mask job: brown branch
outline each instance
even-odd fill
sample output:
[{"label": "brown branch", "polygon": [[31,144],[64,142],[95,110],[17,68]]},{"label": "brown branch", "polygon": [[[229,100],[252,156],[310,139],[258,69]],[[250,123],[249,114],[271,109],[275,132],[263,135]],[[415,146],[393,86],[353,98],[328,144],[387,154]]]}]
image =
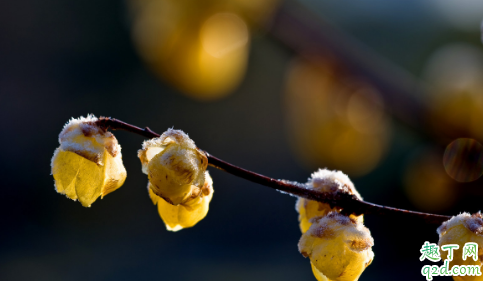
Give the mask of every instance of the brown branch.
[{"label": "brown branch", "polygon": [[[401,216],[407,218],[419,219],[431,224],[439,224],[451,218],[448,216],[418,212],[390,207],[383,206],[359,200],[355,196],[342,193],[338,193],[334,195],[320,192],[312,189],[308,189],[303,185],[298,183],[274,179],[239,167],[222,160],[212,155],[205,151],[210,166],[211,166],[247,180],[272,188],[285,193],[324,203],[328,203],[332,207],[336,207],[341,208],[345,214],[375,214],[389,216]],[[96,123],[103,129],[122,130],[134,133],[150,139],[161,136],[147,127],[143,129],[116,119],[108,117],[100,117]]]}]

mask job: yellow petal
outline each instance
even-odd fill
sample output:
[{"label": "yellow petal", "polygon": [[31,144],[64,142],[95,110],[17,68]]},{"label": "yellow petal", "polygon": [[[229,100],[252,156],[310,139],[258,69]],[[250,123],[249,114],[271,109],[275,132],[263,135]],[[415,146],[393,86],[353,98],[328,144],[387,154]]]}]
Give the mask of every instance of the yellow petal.
[{"label": "yellow petal", "polygon": [[352,281],[357,280],[365,268],[372,262],[374,255],[371,248],[373,244],[373,240],[368,229],[363,226],[360,222],[332,211],[328,215],[314,219],[312,225],[307,232],[303,234],[299,242],[299,251],[306,257],[310,257],[311,262],[314,267],[330,280],[337,281]]},{"label": "yellow petal", "polygon": [[177,206],[171,205],[161,198],[160,197],[157,203],[158,205],[158,210],[159,214],[166,225],[167,229],[171,231],[177,231],[184,228],[192,227],[200,221],[207,215],[209,207],[209,203],[212,197],[212,192],[210,195],[193,199],[186,202]]},{"label": "yellow petal", "polygon": [[350,250],[345,239],[343,239],[341,235],[339,237],[329,240],[317,240],[314,244],[314,248],[311,255],[318,258],[313,258],[314,265],[330,279],[336,281],[350,281],[357,280],[365,268],[367,254],[364,251],[358,252]]},{"label": "yellow petal", "polygon": [[318,281],[331,281],[324,275],[311,263],[312,270],[315,277]]},{"label": "yellow petal", "polygon": [[61,193],[74,200],[78,199],[84,207],[90,207],[92,203],[96,201],[99,196],[103,196],[113,191],[118,188],[123,184],[126,177],[126,172],[122,164],[120,155],[114,158],[105,150],[102,156],[102,161],[103,165],[99,165],[75,153],[58,148],[54,154],[52,162],[52,173],[54,177],[57,192]]},{"label": "yellow petal", "polygon": [[296,209],[299,214],[299,218],[298,216],[299,221],[299,225],[302,233],[304,233],[310,228],[311,224],[308,219],[306,213],[305,205],[306,199],[302,198],[298,198],[296,206]]},{"label": "yellow petal", "polygon": [[148,189],[147,187],[149,195],[149,196],[152,201],[154,205],[156,205],[160,198],[160,197],[155,194],[150,187],[151,185],[152,184],[148,183]]},{"label": "yellow petal", "polygon": [[75,187],[77,175],[79,170],[80,163],[84,158],[74,153],[67,152],[57,148],[54,153],[52,161],[52,173],[54,177],[56,190],[58,193],[65,194],[69,198],[73,200],[77,200],[77,195],[75,191]]},{"label": "yellow petal", "polygon": [[116,157],[112,157],[110,153],[104,152],[105,160],[105,169],[104,173],[105,173],[104,185],[101,191],[101,199],[108,194],[114,191],[123,185],[127,175],[127,173],[123,164],[122,159],[120,153]]},{"label": "yellow petal", "polygon": [[[193,226],[203,219],[206,216],[209,209],[209,204],[213,195],[213,182],[208,172],[205,172],[206,180],[204,186],[200,189],[198,189],[198,194],[192,197],[188,200],[180,204],[175,206],[167,202],[163,198],[156,195],[152,189],[152,184],[148,184],[148,189],[149,195],[153,203],[158,205],[158,212],[169,231],[176,231]],[[198,187],[194,187],[195,190]]]}]

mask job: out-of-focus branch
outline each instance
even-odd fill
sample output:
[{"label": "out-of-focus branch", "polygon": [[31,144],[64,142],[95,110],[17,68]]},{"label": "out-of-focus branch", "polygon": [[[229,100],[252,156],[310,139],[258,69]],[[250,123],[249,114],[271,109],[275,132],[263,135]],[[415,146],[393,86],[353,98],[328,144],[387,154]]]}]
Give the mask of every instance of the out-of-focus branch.
[{"label": "out-of-focus branch", "polygon": [[[332,194],[324,193],[308,188],[301,184],[283,180],[274,179],[236,166],[220,159],[206,152],[208,159],[209,165],[216,168],[245,179],[277,190],[282,192],[312,200],[329,204],[333,207],[341,208],[343,213],[350,214],[375,214],[394,217],[398,216],[402,216],[406,218],[410,217],[414,219],[418,219],[433,224],[439,224],[451,218],[448,216],[417,212],[379,205],[368,202],[358,200],[355,196],[342,193]],[[137,134],[149,138],[153,138],[161,136],[147,127],[144,129],[110,117],[100,117],[96,123],[103,129],[122,130]]]},{"label": "out-of-focus branch", "polygon": [[425,104],[418,97],[425,96],[425,90],[420,81],[409,73],[378,55],[368,48],[321,19],[311,11],[294,1],[285,1],[278,7],[267,27],[268,35],[301,56],[320,56],[336,60],[350,76],[360,77],[369,82],[381,93],[385,102],[387,111],[401,124],[425,138],[430,138],[439,142],[440,133],[434,131],[425,121],[428,110]]}]

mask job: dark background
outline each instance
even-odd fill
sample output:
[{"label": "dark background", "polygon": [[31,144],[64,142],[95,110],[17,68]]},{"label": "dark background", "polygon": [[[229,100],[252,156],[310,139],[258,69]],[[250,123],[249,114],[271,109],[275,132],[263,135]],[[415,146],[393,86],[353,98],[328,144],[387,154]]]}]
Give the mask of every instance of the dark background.
[{"label": "dark background", "polygon": [[[128,175],[123,187],[87,208],[56,193],[50,173],[50,161],[62,126],[71,118],[92,113],[98,116],[111,116],[139,126],[147,126],[159,133],[171,127],[186,131],[198,146],[229,162],[271,177],[305,182],[312,171],[296,160],[289,146],[282,100],[287,67],[294,55],[280,44],[256,31],[252,33],[248,68],[242,84],[229,96],[213,102],[199,102],[183,95],[152,73],[141,60],[133,45],[125,2],[120,1],[22,0],[0,2],[0,90],[1,172],[0,280],[314,280],[308,260],[298,254],[297,243],[300,237],[294,198],[211,168],[215,192],[208,216],[193,228],[173,233],[167,231],[145,191],[147,181],[136,154],[144,138],[121,131],[114,132],[122,147],[123,159]],[[452,42],[468,42],[481,49],[478,19],[470,28],[452,24],[438,8],[422,1],[389,2],[380,0],[364,1],[306,1],[305,5],[393,62],[419,76],[429,55],[440,46]],[[366,269],[360,280],[422,280],[419,250],[424,241],[437,242],[435,226],[384,217],[366,216],[365,221],[375,240],[373,264]],[[365,200],[380,204],[412,209],[417,209],[406,196],[402,186],[402,174],[410,153],[429,144],[417,135],[394,124],[390,147],[385,157],[371,173],[352,179]],[[481,207],[481,192],[476,192],[466,201],[457,202],[440,213],[456,214],[460,211],[478,211]],[[472,184],[482,186],[480,180]]]}]

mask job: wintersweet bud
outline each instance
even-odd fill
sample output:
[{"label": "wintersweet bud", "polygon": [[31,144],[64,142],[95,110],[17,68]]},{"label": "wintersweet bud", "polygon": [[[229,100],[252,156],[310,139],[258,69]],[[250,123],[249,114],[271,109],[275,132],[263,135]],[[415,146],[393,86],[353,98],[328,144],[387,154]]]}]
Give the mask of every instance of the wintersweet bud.
[{"label": "wintersweet bud", "polygon": [[143,142],[143,149],[138,151],[138,156],[141,160],[143,172],[148,175],[150,184],[149,187],[152,192],[172,205],[177,205],[185,202],[189,200],[203,188],[205,181],[205,173],[208,163],[206,156],[183,131],[178,130],[169,129],[159,137]]},{"label": "wintersweet bud", "polygon": [[205,183],[201,189],[196,189],[188,200],[176,206],[170,204],[160,197],[155,194],[150,186],[151,183],[148,184],[148,189],[149,195],[153,203],[158,206],[158,212],[160,216],[165,224],[167,229],[171,231],[176,231],[193,226],[203,219],[207,214],[209,208],[209,204],[213,195],[213,181],[207,170],[205,173]]},{"label": "wintersweet bud", "polygon": [[55,150],[51,163],[52,172],[55,182],[55,187],[57,192],[65,195],[69,198],[75,200],[79,200],[84,207],[90,207],[92,203],[96,201],[99,196],[103,197],[118,188],[124,183],[127,174],[122,162],[121,148],[113,134],[100,127],[95,123],[97,119],[94,115],[89,115],[85,118],[71,119],[64,127],[59,136],[60,147]]},{"label": "wintersweet bud", "polygon": [[[345,193],[355,195],[358,199],[363,200],[355,188],[349,177],[340,171],[333,171],[325,169],[320,169],[313,173],[306,184],[307,188],[313,189],[325,193]],[[323,216],[332,211],[341,211],[337,208],[331,208],[329,204],[319,202],[302,198],[298,198],[296,205],[296,209],[299,215],[300,228],[303,234],[308,230],[311,225],[310,220],[315,217]],[[363,221],[363,216],[361,215],[356,217],[351,215],[355,219],[360,220],[361,224]]]},{"label": "wintersweet bud", "polygon": [[329,280],[336,281],[352,281],[357,280],[367,266],[372,262],[374,255],[372,248],[374,242],[369,230],[360,222],[352,218],[343,215],[337,212],[331,212],[325,216],[312,218],[311,220],[312,224],[308,230],[302,236],[298,245],[300,253],[305,257],[309,257],[313,267],[314,274],[319,281],[326,280],[325,277]]},{"label": "wintersweet bud", "polygon": [[324,275],[311,263],[311,265],[312,271],[315,277],[318,281],[331,281]]},{"label": "wintersweet bud", "polygon": [[[482,214],[479,212],[472,215],[468,213],[463,213],[453,217],[449,220],[445,222],[436,230],[439,235],[439,246],[450,244],[455,244],[459,245],[459,249],[453,250],[452,260],[449,263],[449,268],[451,268],[455,265],[476,265],[480,266],[480,273],[481,271],[483,252],[483,219]],[[463,259],[463,253],[466,242],[475,242],[478,246],[477,260],[475,261],[471,256],[466,258],[466,260]],[[465,276],[453,276],[454,281],[472,281],[483,280],[483,276],[473,276],[467,275]],[[443,260],[448,258],[449,251],[440,250],[441,256]]]}]

